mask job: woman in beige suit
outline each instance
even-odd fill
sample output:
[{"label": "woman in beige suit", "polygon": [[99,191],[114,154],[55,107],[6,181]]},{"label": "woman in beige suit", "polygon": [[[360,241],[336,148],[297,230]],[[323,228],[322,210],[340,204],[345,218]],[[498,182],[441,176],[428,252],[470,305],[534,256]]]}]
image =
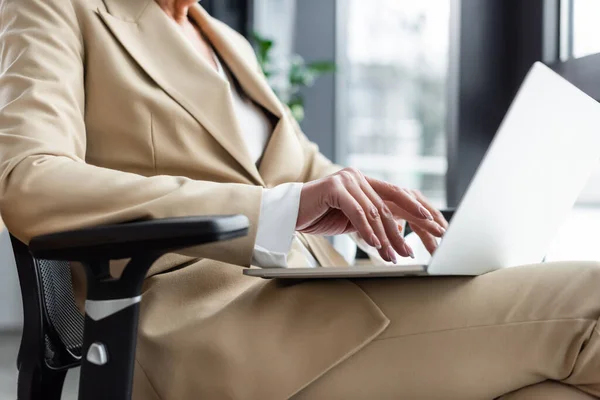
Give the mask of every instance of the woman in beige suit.
[{"label": "woman in beige suit", "polygon": [[345,262],[321,235],[356,232],[387,261],[412,254],[399,235],[397,219],[407,219],[432,251],[446,223],[422,196],[332,165],[304,135],[268,87],[247,41],[209,16],[192,0],[0,0],[0,208],[8,228],[23,241],[48,232],[140,219],[213,214],[245,214],[252,223],[248,237],[197,249],[193,255],[169,254],[153,265],[144,287],[135,378],[135,399],[489,399],[502,396],[506,399],[585,399],[600,395],[600,267],[591,263],[532,266],[505,270],[474,278],[345,280],[287,285],[244,277],[239,266],[329,266]]}]

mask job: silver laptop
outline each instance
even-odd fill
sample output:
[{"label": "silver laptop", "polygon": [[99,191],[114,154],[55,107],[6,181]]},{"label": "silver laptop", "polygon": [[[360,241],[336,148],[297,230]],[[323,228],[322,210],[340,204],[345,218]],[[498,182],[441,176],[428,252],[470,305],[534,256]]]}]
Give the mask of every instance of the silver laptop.
[{"label": "silver laptop", "polygon": [[541,262],[555,236],[600,159],[600,104],[585,94],[541,63],[536,63],[531,69],[498,131],[450,224],[446,233],[428,265],[371,266],[316,268],[245,269],[244,274],[264,278],[310,279],[315,278],[392,277],[412,275],[479,275],[498,269]]}]

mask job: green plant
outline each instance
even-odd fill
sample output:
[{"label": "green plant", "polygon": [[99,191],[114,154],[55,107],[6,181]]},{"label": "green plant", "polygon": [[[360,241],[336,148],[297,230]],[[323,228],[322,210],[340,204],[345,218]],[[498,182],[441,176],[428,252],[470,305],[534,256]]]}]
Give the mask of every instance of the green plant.
[{"label": "green plant", "polygon": [[278,63],[273,59],[272,52],[275,46],[274,40],[269,38],[264,37],[256,32],[253,32],[253,38],[258,60],[263,72],[267,78],[272,88],[281,101],[288,105],[295,119],[299,122],[304,119],[304,108],[305,102],[300,90],[304,87],[310,87],[315,83],[316,79],[325,74],[336,72],[336,66],[333,62],[325,61],[307,62],[300,56],[296,54],[291,55],[287,60],[282,60]]}]

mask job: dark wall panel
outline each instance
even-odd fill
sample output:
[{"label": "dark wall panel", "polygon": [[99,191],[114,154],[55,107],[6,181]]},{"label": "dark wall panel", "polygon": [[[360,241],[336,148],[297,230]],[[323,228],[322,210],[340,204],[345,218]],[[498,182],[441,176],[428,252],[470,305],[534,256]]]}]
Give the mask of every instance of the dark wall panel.
[{"label": "dark wall panel", "polygon": [[[324,60],[334,60],[336,52],[336,0],[298,0],[297,5],[297,12],[295,28],[295,34],[294,51],[303,56],[307,61]],[[332,74],[319,78],[315,86],[304,90],[306,105],[305,110],[306,118],[302,124],[303,130],[310,139],[319,145],[321,151],[324,155],[333,160],[335,156],[335,118],[336,114],[335,101],[335,78]]]},{"label": "dark wall panel", "polygon": [[456,206],[464,194],[526,73],[534,62],[543,58],[543,9],[544,0],[453,0],[452,29],[450,59],[448,113],[448,157],[447,198],[449,206]]},{"label": "dark wall panel", "polygon": [[239,32],[248,37],[251,31],[252,11],[252,0],[203,0],[199,2],[211,15],[226,23]]}]

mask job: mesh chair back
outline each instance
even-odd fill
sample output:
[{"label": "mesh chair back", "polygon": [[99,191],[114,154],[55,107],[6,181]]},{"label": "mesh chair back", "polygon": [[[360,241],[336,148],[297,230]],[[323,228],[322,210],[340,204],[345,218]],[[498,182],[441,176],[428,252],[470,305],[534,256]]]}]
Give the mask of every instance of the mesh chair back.
[{"label": "mesh chair back", "polygon": [[[84,317],[78,310],[73,293],[70,267],[68,263],[60,261],[39,260],[32,257],[26,245],[11,236],[23,297],[24,317],[24,331],[19,358],[30,357],[43,357],[43,361],[52,369],[66,369],[79,365],[81,356],[83,335]],[[31,354],[33,349],[37,349],[44,354]]]},{"label": "mesh chair back", "polygon": [[[46,347],[46,359],[58,364],[63,357],[55,352],[57,348],[66,350],[72,358],[79,359],[81,356],[83,334],[84,318],[77,308],[72,288],[71,272],[68,262],[42,260],[35,259],[39,273],[43,300],[44,314],[48,324],[48,338],[50,346]],[[60,346],[55,342],[60,340]]]}]

